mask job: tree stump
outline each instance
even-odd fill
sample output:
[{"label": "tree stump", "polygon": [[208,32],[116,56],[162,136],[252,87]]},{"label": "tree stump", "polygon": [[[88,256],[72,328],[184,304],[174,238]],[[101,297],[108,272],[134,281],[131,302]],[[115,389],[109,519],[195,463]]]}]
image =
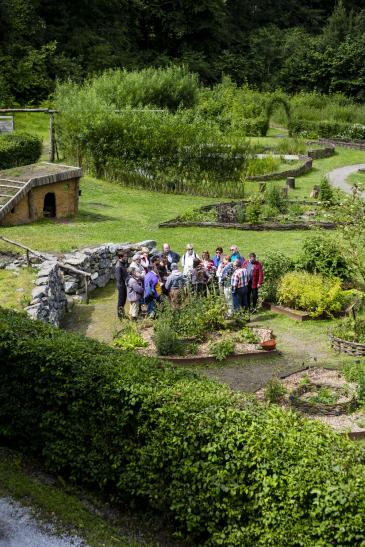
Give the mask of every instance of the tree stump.
[{"label": "tree stump", "polygon": [[286,183],[288,188],[294,189],[295,187],[295,178],[293,177],[288,177]]},{"label": "tree stump", "polygon": [[320,189],[321,188],[317,185],[316,184],[313,188],[313,189],[310,194],[310,198],[314,198],[315,199],[319,197]]}]

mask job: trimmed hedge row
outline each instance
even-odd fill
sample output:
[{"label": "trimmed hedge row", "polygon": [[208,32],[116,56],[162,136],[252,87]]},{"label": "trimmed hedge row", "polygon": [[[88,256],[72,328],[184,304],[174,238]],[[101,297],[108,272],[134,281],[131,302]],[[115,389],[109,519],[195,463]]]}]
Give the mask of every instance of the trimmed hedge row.
[{"label": "trimmed hedge row", "polygon": [[365,139],[365,125],[359,124],[354,124],[332,121],[317,121],[298,119],[294,119],[288,124],[289,134],[292,135],[300,135],[309,138],[334,138],[357,139]]},{"label": "trimmed hedge row", "polygon": [[365,540],[365,466],[361,451],[323,425],[306,420],[274,406],[266,407],[233,393],[226,387],[154,359],[141,358],[132,353],[118,351],[92,340],[55,329],[10,311],[0,310],[0,433],[3,440],[42,458],[49,470],[104,492],[112,499],[146,503],[173,516],[178,527],[197,544],[236,546],[264,545],[268,546],[359,545]]},{"label": "trimmed hedge row", "polygon": [[39,160],[42,150],[42,140],[36,136],[25,133],[12,133],[8,134],[0,135],[0,169],[6,169],[19,166],[35,163]]}]

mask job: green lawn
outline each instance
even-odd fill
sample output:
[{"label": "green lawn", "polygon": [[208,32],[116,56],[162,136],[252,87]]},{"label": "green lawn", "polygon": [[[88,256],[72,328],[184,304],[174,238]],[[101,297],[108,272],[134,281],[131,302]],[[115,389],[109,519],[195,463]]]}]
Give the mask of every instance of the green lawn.
[{"label": "green lawn", "polygon": [[20,271],[21,272],[9,270],[0,270],[0,284],[1,288],[0,293],[0,306],[13,308],[20,311],[27,305],[28,305],[31,299],[31,291],[34,286],[33,281],[36,275],[35,271],[30,268],[25,268]]},{"label": "green lawn", "polygon": [[[38,250],[64,252],[74,249],[106,242],[135,242],[147,239],[156,239],[159,245],[166,241],[170,242],[171,246],[178,251],[182,251],[187,243],[191,241],[199,252],[206,248],[213,251],[218,244],[228,250],[229,245],[237,244],[245,254],[254,249],[258,255],[269,249],[280,249],[289,254],[296,254],[305,233],[298,231],[284,233],[276,232],[244,232],[237,230],[228,230],[212,228],[158,228],[159,223],[175,217],[186,210],[221,200],[184,195],[164,194],[129,188],[84,176],[81,185],[80,212],[76,218],[57,222],[44,220],[28,225],[1,228],[0,234]],[[2,242],[0,249],[6,247]]]}]

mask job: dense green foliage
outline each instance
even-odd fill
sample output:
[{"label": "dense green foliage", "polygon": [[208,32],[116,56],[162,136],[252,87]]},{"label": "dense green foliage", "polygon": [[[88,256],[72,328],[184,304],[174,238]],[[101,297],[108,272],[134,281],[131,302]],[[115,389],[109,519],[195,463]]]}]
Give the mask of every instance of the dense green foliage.
[{"label": "dense green foliage", "polygon": [[303,243],[302,251],[297,261],[297,267],[305,270],[311,273],[320,273],[326,276],[331,276],[338,277],[344,280],[351,278],[351,269],[348,258],[344,255],[345,251],[338,238],[324,234],[317,234],[306,238]]},{"label": "dense green foliage", "polygon": [[182,369],[175,369],[167,364],[116,350],[92,340],[70,334],[30,320],[13,312],[0,310],[0,380],[1,437],[43,460],[48,469],[103,492],[114,499],[148,504],[173,516],[177,526],[197,544],[238,546],[265,545],[360,545],[364,539],[365,491],[365,466],[360,451],[345,438],[337,435],[319,423],[307,420],[274,406],[265,407],[234,394],[226,387]]},{"label": "dense green foliage", "polygon": [[293,270],[294,268],[294,263],[292,259],[281,252],[277,251],[272,251],[267,253],[266,253],[262,261],[264,272],[265,282],[260,291],[260,296],[264,301],[273,302],[277,302],[277,291],[280,280],[283,275]]},{"label": "dense green foliage", "polygon": [[358,343],[365,344],[365,321],[361,319],[346,318],[339,322],[336,326],[332,331],[334,336],[341,338],[348,341]]},{"label": "dense green foliage", "polygon": [[197,5],[191,1],[169,4],[161,0],[152,3],[145,0],[115,1],[94,0],[84,3],[63,0],[55,3],[36,0],[1,0],[0,5],[0,102],[38,102],[45,99],[53,92],[56,78],[79,81],[86,76],[111,68],[133,69],[149,66],[167,66],[171,63],[186,64],[191,71],[198,73],[204,82],[216,82],[224,72],[239,83],[246,82],[262,89],[274,89],[280,87],[290,92],[316,89],[325,93],[341,92],[363,100],[365,75],[364,48],[365,18],[362,0],[309,0],[304,4],[298,0],[279,0],[273,5],[267,0],[258,0],[253,8],[249,2],[214,0],[203,0]]},{"label": "dense green foliage", "polygon": [[42,143],[41,139],[33,135],[22,133],[11,133],[0,135],[0,169],[6,169],[19,166],[35,163],[39,160],[42,150]]},{"label": "dense green foliage", "polygon": [[341,282],[339,278],[326,277],[320,274],[312,274],[302,271],[286,273],[281,279],[277,290],[278,300],[280,304],[299,310],[308,311],[312,317],[330,317],[344,309],[349,304],[356,294],[356,291],[346,291],[341,288]]},{"label": "dense green foliage", "polygon": [[[196,90],[196,81],[183,70],[171,68],[167,70],[149,70],[132,73],[110,72],[94,78],[82,85],[64,84],[58,88],[56,105],[60,112],[57,122],[59,144],[68,161],[78,162],[98,177],[103,177],[130,185],[168,192],[188,192],[192,194],[243,196],[243,184],[239,182],[243,174],[249,151],[249,146],[242,133],[238,140],[233,132],[223,134],[216,120],[201,115],[198,110],[184,108]],[[178,111],[156,110],[155,106],[164,107],[169,103],[172,110],[179,106]],[[150,89],[149,78],[153,84]]]}]

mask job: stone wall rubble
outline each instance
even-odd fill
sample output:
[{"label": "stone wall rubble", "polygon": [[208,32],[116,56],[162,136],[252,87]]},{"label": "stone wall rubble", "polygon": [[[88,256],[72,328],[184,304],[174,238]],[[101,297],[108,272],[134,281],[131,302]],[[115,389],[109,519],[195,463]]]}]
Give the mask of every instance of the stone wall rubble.
[{"label": "stone wall rubble", "polygon": [[[26,311],[30,317],[58,326],[65,312],[73,306],[75,300],[83,300],[85,293],[85,276],[62,268],[56,256],[51,256],[47,260],[38,265],[39,270],[32,293],[32,300]],[[110,243],[100,246],[82,249],[73,253],[65,254],[62,258],[63,263],[91,274],[88,278],[88,292],[100,287],[105,287],[110,280],[114,278],[114,270],[117,259],[118,251],[125,251],[131,256],[143,247],[148,247],[153,253],[157,252],[155,240],[148,240],[133,244],[127,243],[116,244]]]}]

